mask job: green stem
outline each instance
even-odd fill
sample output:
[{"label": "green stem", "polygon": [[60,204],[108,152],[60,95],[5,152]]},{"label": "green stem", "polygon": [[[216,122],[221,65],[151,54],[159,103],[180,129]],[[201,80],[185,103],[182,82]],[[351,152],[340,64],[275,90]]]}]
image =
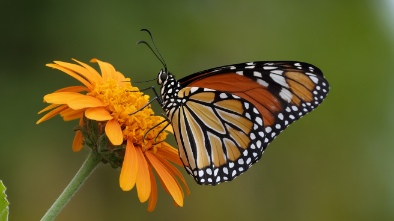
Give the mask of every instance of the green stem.
[{"label": "green stem", "polygon": [[56,217],[65,206],[79,189],[98,165],[101,161],[101,158],[96,152],[92,151],[87,158],[77,173],[65,189],[54,203],[42,218],[41,221],[53,221]]}]

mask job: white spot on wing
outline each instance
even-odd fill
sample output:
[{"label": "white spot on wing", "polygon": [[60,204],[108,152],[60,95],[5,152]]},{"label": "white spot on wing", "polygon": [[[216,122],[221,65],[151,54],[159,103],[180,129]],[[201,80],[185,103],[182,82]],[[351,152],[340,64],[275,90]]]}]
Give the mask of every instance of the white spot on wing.
[{"label": "white spot on wing", "polygon": [[314,76],[309,76],[309,77],[316,85],[318,82],[318,78]]},{"label": "white spot on wing", "polygon": [[282,75],[283,73],[283,71],[281,70],[275,70],[271,71],[271,73],[279,75]]},{"label": "white spot on wing", "polygon": [[265,87],[266,87],[270,86],[269,85],[267,82],[261,79],[257,79],[256,81],[258,81],[256,82]]},{"label": "white spot on wing", "polygon": [[191,93],[193,93],[197,91],[198,89],[198,87],[191,87],[190,90]]},{"label": "white spot on wing", "polygon": [[293,111],[298,111],[298,110],[297,106],[292,106],[291,109],[292,107]]},{"label": "white spot on wing", "polygon": [[257,116],[256,121],[261,127],[263,124],[263,122],[261,118],[259,116],[258,118]]},{"label": "white spot on wing", "polygon": [[290,91],[285,88],[282,88],[280,94],[279,92],[280,97],[289,103],[290,103],[292,99],[292,95]]},{"label": "white spot on wing", "polygon": [[224,99],[228,97],[227,94],[223,93],[222,93],[218,96],[223,99]]},{"label": "white spot on wing", "polygon": [[277,83],[284,87],[289,88],[289,86],[286,81],[286,79],[282,76],[274,74],[270,74],[270,77]]},{"label": "white spot on wing", "polygon": [[256,77],[260,77],[261,78],[262,77],[262,73],[255,71],[254,70],[253,75]]},{"label": "white spot on wing", "polygon": [[250,137],[252,140],[256,139],[256,137],[254,133],[252,133],[251,132]]}]

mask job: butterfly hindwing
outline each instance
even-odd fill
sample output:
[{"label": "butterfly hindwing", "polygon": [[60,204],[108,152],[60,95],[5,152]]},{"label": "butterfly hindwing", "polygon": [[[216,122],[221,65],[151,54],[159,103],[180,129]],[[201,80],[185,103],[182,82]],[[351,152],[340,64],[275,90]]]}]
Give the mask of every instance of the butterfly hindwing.
[{"label": "butterfly hindwing", "polygon": [[260,158],[264,150],[263,143],[261,139],[265,136],[262,116],[252,104],[244,99],[235,95],[228,93],[196,87],[186,87],[179,91],[178,97],[184,101],[173,113],[170,117],[179,149],[180,156],[186,169],[195,179],[200,184],[206,184],[215,185],[221,182],[230,181],[245,171]]}]

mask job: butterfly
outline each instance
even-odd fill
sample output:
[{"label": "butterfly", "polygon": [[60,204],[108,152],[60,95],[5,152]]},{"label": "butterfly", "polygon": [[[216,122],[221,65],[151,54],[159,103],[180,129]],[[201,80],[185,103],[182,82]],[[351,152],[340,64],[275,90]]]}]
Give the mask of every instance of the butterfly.
[{"label": "butterfly", "polygon": [[259,61],[218,67],[196,73],[176,81],[172,74],[163,70],[158,74],[158,83],[161,87],[161,104],[174,129],[174,133],[179,149],[180,157],[188,173],[200,184],[216,185],[222,182],[230,181],[246,171],[260,159],[267,145],[292,123],[313,110],[323,101],[329,90],[329,85],[319,68],[310,64],[292,61],[281,61],[265,62]]},{"label": "butterfly", "polygon": [[322,103],[329,91],[329,86],[320,69],[308,63],[293,61],[257,61],[230,65],[213,68],[198,72],[178,80],[168,71],[164,62],[165,69],[160,71],[157,78],[157,83],[161,86],[159,102],[173,128],[175,137],[179,148],[179,155],[187,172],[195,179],[198,184],[213,185],[232,180],[247,170],[260,159],[268,144],[292,123],[313,110]]}]

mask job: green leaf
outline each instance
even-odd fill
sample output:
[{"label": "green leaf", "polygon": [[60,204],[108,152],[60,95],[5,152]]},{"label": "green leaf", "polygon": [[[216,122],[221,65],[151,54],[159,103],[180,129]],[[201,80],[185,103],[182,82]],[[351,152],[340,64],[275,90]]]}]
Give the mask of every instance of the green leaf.
[{"label": "green leaf", "polygon": [[5,193],[6,187],[4,186],[2,181],[0,179],[0,221],[7,221],[8,219],[9,209],[8,204],[9,206],[9,203],[7,199],[7,195]]}]

